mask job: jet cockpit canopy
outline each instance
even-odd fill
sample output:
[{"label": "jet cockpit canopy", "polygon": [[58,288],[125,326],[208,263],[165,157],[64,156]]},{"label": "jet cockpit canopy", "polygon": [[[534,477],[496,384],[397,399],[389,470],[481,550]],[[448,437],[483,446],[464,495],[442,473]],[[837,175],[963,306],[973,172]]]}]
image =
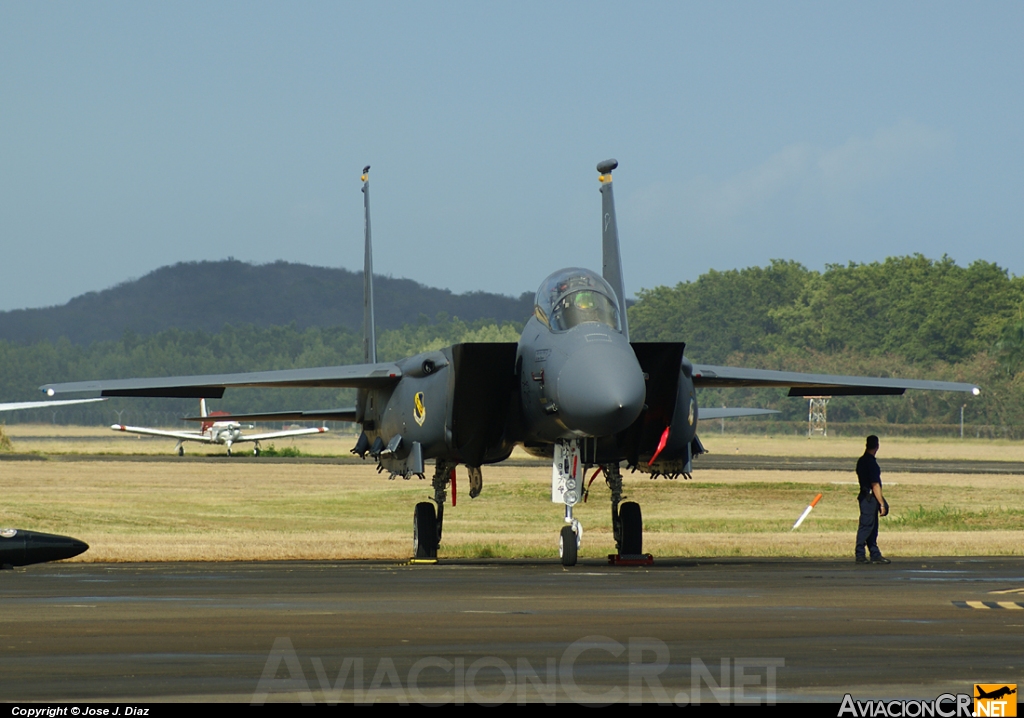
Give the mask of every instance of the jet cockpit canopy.
[{"label": "jet cockpit canopy", "polygon": [[552,274],[542,284],[535,298],[535,317],[555,332],[565,331],[585,322],[599,322],[621,332],[617,299],[614,290],[600,275],[584,268],[567,268]]}]

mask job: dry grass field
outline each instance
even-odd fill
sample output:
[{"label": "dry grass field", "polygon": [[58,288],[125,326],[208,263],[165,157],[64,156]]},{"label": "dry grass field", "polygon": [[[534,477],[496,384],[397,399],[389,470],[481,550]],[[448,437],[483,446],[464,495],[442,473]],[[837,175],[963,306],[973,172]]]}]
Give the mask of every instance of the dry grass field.
[{"label": "dry grass field", "polygon": [[[200,462],[159,461],[47,460],[0,461],[0,479],[4,488],[0,524],[74,536],[90,543],[91,549],[76,560],[111,561],[407,558],[410,554],[413,505],[431,496],[429,481],[388,480],[367,463],[333,465],[282,462],[246,457]],[[645,527],[645,550],[661,556],[852,556],[858,514],[853,472],[705,471],[691,481],[651,480],[640,474],[626,474],[626,497],[642,503]],[[944,475],[883,473],[893,515],[882,520],[880,547],[892,556],[1021,554],[1024,550],[1024,476]],[[465,473],[460,469],[458,505],[446,511],[442,557],[554,557],[562,509],[550,502],[550,468],[543,466],[485,466],[483,495],[470,501]],[[601,557],[613,551],[607,489],[599,479],[577,514],[585,529],[581,558]],[[798,531],[789,531],[794,521],[819,490],[825,496]]]}]

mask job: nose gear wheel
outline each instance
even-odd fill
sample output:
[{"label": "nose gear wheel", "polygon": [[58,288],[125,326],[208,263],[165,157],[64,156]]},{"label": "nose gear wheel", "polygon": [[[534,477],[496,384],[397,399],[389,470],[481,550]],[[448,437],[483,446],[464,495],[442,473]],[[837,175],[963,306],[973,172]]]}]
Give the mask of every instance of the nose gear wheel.
[{"label": "nose gear wheel", "polygon": [[578,547],[578,536],[571,525],[567,525],[562,527],[559,540],[559,554],[562,565],[568,567],[576,565],[577,561]]}]

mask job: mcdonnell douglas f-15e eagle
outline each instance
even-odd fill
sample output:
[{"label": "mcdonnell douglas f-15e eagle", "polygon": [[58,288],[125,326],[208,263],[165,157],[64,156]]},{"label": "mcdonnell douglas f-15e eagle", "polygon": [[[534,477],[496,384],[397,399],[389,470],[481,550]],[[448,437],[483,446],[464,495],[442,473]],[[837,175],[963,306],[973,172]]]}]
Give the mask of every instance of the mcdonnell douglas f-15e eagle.
[{"label": "mcdonnell douglas f-15e eagle", "polygon": [[464,343],[393,362],[377,362],[374,327],[368,167],[362,173],[364,201],[364,364],[248,373],[49,384],[40,388],[49,395],[94,391],[105,397],[124,396],[220,398],[228,387],[349,387],[358,389],[355,408],[231,416],[232,420],[340,420],[358,423],[362,430],[353,452],[377,460],[379,470],[406,477],[424,475],[429,460],[433,460],[434,501],[416,504],[413,531],[415,556],[436,558],[448,489],[458,463],[467,467],[473,497],[482,487],[481,467],[508,459],[515,445],[552,460],[552,501],[564,505],[564,522],[558,541],[563,565],[575,565],[583,530],[572,511],[582,496],[585,469],[599,466],[610,489],[613,533],[620,557],[642,555],[642,522],[639,504],[622,501],[622,467],[658,475],[690,476],[692,460],[705,451],[697,435],[698,420],[767,413],[757,409],[697,409],[698,387],[790,387],[790,396],[900,394],[909,389],[980,393],[977,386],[961,383],[812,374],[694,364],[684,356],[684,342],[630,342],[612,184],[613,159],[597,165],[602,199],[603,272],[574,267],[562,269],[546,277],[537,293],[534,312],[517,343]]}]

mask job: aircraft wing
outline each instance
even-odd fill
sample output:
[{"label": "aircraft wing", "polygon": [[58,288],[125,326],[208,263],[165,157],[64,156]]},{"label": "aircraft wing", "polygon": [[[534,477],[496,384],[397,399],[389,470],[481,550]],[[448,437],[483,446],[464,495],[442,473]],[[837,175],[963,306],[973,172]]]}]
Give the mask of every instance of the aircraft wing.
[{"label": "aircraft wing", "polygon": [[103,398],[92,398],[88,399],[35,401],[28,402],[0,403],[0,411],[8,411],[26,409],[45,408],[53,406],[58,406],[107,401]]},{"label": "aircraft wing", "polygon": [[[325,410],[272,412],[243,414],[217,414],[216,421],[322,421],[326,420],[352,422],[356,421],[356,407]],[[210,421],[210,417],[184,417],[184,421],[194,421],[199,422]]]},{"label": "aircraft wing", "polygon": [[313,434],[325,433],[329,430],[323,426],[318,428],[306,428],[263,433],[264,434],[244,434],[237,440],[233,443],[260,441],[271,439]]},{"label": "aircraft wing", "polygon": [[780,411],[767,409],[755,408],[731,408],[723,407],[719,408],[709,407],[701,407],[699,410],[699,418],[703,420],[714,419],[720,419],[747,416],[757,416],[782,413]]},{"label": "aircraft wing", "polygon": [[[803,397],[808,396],[901,395],[908,389],[921,390],[966,392],[976,395],[981,394],[978,386],[968,383],[816,374],[693,364],[693,383],[699,387],[790,387],[789,396]],[[700,412],[701,418],[708,418],[704,410]]]},{"label": "aircraft wing", "polygon": [[242,373],[172,377],[87,381],[44,385],[39,388],[49,396],[71,393],[97,392],[103,397],[129,396],[136,397],[221,398],[228,387],[326,387],[349,388],[381,388],[398,382],[403,374],[396,364],[389,363],[370,364]]},{"label": "aircraft wing", "polygon": [[109,428],[116,431],[146,435],[173,438],[184,441],[197,441],[205,443],[213,443],[207,435],[196,432],[184,432],[168,431],[141,427],[137,427],[115,424]]}]

